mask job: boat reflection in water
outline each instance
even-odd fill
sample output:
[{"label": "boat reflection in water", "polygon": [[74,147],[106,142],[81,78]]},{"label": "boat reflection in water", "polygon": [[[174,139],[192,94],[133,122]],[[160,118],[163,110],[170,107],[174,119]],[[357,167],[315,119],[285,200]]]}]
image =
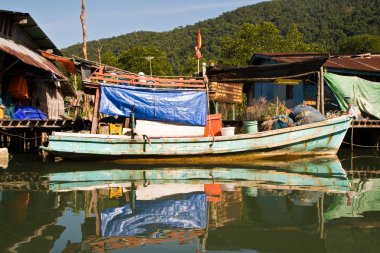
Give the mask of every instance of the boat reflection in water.
[{"label": "boat reflection in water", "polygon": [[[158,167],[138,165],[134,166],[109,163],[97,163],[96,170],[84,170],[86,166],[96,166],[88,163],[62,163],[52,166],[48,172],[41,175],[41,181],[45,182],[46,188],[42,193],[53,195],[55,200],[55,208],[53,213],[44,217],[56,217],[27,236],[14,243],[8,250],[14,252],[35,248],[42,252],[122,252],[126,251],[165,252],[235,251],[280,252],[341,252],[342,229],[373,224],[373,228],[357,232],[356,237],[366,234],[367,238],[377,238],[379,231],[378,221],[380,214],[379,202],[380,188],[375,186],[378,179],[371,179],[367,181],[373,187],[364,193],[364,186],[352,188],[340,161],[335,157],[310,158],[288,161],[256,161],[252,163],[209,166],[195,166],[162,165]],[[361,219],[366,221],[362,224],[353,216],[348,224],[345,220],[351,208],[356,208],[356,216],[365,216]],[[31,192],[28,201],[29,208],[33,207],[37,192]],[[379,243],[375,239],[373,244],[366,248],[360,245],[367,252],[379,247]],[[345,252],[353,252],[355,248],[346,243]],[[368,193],[373,197],[374,204],[368,205],[367,201]],[[41,244],[46,245],[46,251],[41,250]],[[83,170],[79,171],[74,167],[80,165]],[[372,216],[367,217],[366,212],[372,212]],[[41,198],[41,191],[37,198]]]},{"label": "boat reflection in water", "polygon": [[[253,234],[259,226],[267,227],[305,226],[315,226],[316,233],[322,220],[315,207],[322,204],[324,193],[345,193],[349,191],[349,182],[339,161],[335,156],[316,159],[302,159],[289,162],[273,161],[258,161],[254,163],[229,166],[206,167],[192,166],[179,168],[167,166],[159,168],[151,168],[127,170],[122,169],[49,173],[45,176],[49,181],[49,190],[58,192],[83,190],[97,210],[94,217],[85,217],[94,223],[92,236],[88,237],[81,243],[80,248],[84,245],[93,252],[104,252],[111,249],[129,248],[152,244],[160,244],[177,241],[180,245],[185,242],[195,242],[197,248],[203,250],[213,247],[214,235],[219,237],[220,229],[234,223],[246,223]],[[113,207],[105,204],[105,198],[118,200],[118,204]],[[250,235],[240,235],[240,231],[235,231],[237,237]],[[255,228],[251,227],[251,222],[257,223]],[[218,244],[223,243],[216,239]]]}]

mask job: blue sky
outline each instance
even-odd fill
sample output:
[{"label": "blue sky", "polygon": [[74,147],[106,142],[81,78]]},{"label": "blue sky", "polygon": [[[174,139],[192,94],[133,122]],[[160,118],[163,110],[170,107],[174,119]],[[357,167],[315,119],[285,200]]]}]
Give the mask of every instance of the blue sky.
[{"label": "blue sky", "polygon": [[[94,40],[116,36],[136,31],[168,31],[180,26],[192,25],[196,22],[219,16],[225,12],[230,11],[243,6],[254,4],[263,0],[141,0],[137,1],[127,0],[86,0],[86,14],[87,36],[87,40]],[[81,0],[0,0],[0,9],[29,13],[37,23],[44,31],[58,48],[64,48],[82,41],[82,30],[79,17],[81,10]]]}]

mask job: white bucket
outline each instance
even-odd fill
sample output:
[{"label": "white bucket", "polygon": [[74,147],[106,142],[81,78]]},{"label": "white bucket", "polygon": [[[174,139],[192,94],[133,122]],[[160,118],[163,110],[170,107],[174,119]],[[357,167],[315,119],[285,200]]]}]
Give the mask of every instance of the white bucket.
[{"label": "white bucket", "polygon": [[222,136],[232,136],[234,135],[235,127],[222,127],[221,130]]}]

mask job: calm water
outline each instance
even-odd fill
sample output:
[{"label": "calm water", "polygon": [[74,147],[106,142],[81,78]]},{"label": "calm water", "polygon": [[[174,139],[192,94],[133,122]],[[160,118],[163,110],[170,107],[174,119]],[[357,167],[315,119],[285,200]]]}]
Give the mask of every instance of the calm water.
[{"label": "calm water", "polygon": [[307,158],[290,161],[266,161],[258,162],[248,161],[243,164],[204,166],[192,164],[182,165],[128,165],[111,162],[41,162],[36,155],[17,155],[9,162],[8,168],[0,171],[0,252],[209,252],[361,252],[380,252],[380,153],[376,150],[356,150],[352,157],[349,150],[342,150],[337,157],[321,158]]}]

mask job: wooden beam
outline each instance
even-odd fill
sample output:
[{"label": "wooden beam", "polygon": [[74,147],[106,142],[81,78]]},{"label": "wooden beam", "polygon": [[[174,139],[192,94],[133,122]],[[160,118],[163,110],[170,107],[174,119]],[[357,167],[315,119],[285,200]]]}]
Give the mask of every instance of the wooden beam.
[{"label": "wooden beam", "polygon": [[193,84],[204,85],[204,80],[178,78],[169,78],[153,77],[145,76],[131,75],[117,74],[103,73],[104,66],[102,66],[103,68],[99,67],[99,69],[91,75],[88,79],[93,80],[106,80],[113,81],[130,82],[135,81],[143,82],[162,83],[174,83]]},{"label": "wooden beam", "polygon": [[164,87],[168,87],[189,88],[205,88],[205,84],[197,82],[192,83],[186,82],[181,83],[177,82],[169,82],[165,83],[161,82],[152,82],[146,81],[140,78],[141,79],[131,80],[124,80],[115,78],[97,77],[91,77],[91,82],[96,82],[105,81],[106,83],[113,84],[126,83],[132,85],[137,85],[146,86],[150,87],[151,86]]},{"label": "wooden beam", "polygon": [[16,60],[11,64],[5,68],[1,73],[0,71],[0,77],[2,75],[16,64],[21,60],[19,59]]}]

